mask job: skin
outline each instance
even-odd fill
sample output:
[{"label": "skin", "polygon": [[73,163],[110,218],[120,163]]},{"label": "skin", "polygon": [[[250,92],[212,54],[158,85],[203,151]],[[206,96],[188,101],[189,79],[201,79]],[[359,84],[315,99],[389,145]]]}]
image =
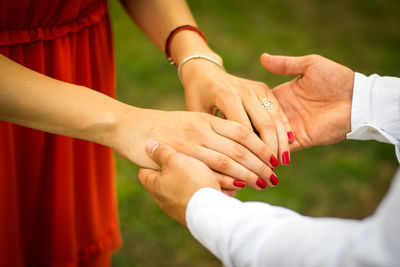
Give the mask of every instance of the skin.
[{"label": "skin", "polygon": [[[185,88],[185,97],[187,110],[191,111],[204,112],[215,115],[219,109],[225,118],[241,123],[251,130],[253,125],[260,135],[261,139],[271,148],[275,156],[282,162],[282,155],[285,151],[290,152],[289,143],[287,133],[291,128],[286,118],[274,96],[266,84],[237,77],[228,73],[213,63],[203,59],[189,60],[182,68],[181,75],[183,84]],[[187,24],[197,26],[185,0],[173,0],[169,1],[161,0],[122,0],[123,4],[131,17],[142,30],[160,50],[164,51],[165,41],[170,31],[178,26]],[[198,33],[188,30],[178,32],[172,40],[171,47],[171,56],[178,66],[186,57],[196,54],[212,57],[222,64],[222,58],[214,52],[201,37]],[[265,97],[274,103],[274,108],[266,111],[262,107],[260,103]]]},{"label": "skin", "polygon": [[305,148],[318,145],[326,145],[336,143],[345,139],[346,134],[351,131],[351,106],[353,90],[354,76],[354,71],[344,66],[317,55],[312,55],[300,57],[295,57],[273,56],[267,54],[263,54],[260,59],[263,66],[272,73],[280,75],[299,75],[294,79],[280,85],[273,89],[273,92],[279,101],[291,124],[296,140],[291,145],[293,150]]},{"label": "skin", "polygon": [[[289,57],[275,56],[264,54],[261,58],[261,62],[266,69],[276,74],[285,75],[300,75],[291,81],[278,86],[273,91],[287,115],[296,135],[296,141],[292,144],[293,148],[304,148],[316,145],[332,144],[344,139],[346,133],[350,132],[351,108],[354,74],[350,69],[320,56]],[[207,166],[187,156],[178,153],[166,145],[151,141],[146,146],[147,153],[162,167],[162,172],[144,169],[139,171],[139,180],[165,213],[185,226],[186,220],[185,216],[187,203],[196,191],[201,188],[208,187],[221,190],[216,182],[215,178]]]},{"label": "skin", "polygon": [[[237,190],[241,188],[233,184],[236,178],[259,190],[256,182],[259,177],[270,186],[274,186],[270,181],[272,172],[271,155],[290,150],[286,133],[290,128],[278,102],[265,84],[247,80],[230,75],[214,64],[204,60],[190,60],[182,69],[182,79],[185,86],[186,99],[188,110],[198,112],[169,112],[138,108],[129,106],[82,86],[78,86],[58,81],[29,70],[0,55],[0,119],[36,129],[95,142],[109,147],[138,165],[147,168],[160,169],[158,165],[145,154],[144,147],[147,140],[154,139],[170,145],[178,151],[194,157],[202,161],[214,171],[224,189],[229,190]],[[123,3],[129,15],[159,49],[164,50],[164,43],[171,30],[178,26],[188,24],[197,26],[189,8],[184,0],[165,1],[161,0],[124,0]],[[201,54],[212,57],[221,62],[222,60],[197,33],[188,30],[177,33],[171,44],[171,53],[174,61],[178,64],[185,58],[194,54]],[[267,97],[274,102],[274,109],[264,111],[261,106],[261,99]],[[217,109],[222,110],[224,117],[234,121],[223,120],[200,112],[214,113]],[[251,123],[255,126],[261,138],[257,137],[252,131]],[[225,191],[231,195],[236,191]],[[226,105],[227,98],[230,104]]]},{"label": "skin", "polygon": [[218,176],[222,186],[226,189],[241,189],[233,185],[233,179],[239,179],[260,190],[255,181],[260,177],[268,180],[272,172],[269,161],[272,151],[251,131],[241,124],[232,121],[224,120],[208,114],[193,112],[170,112],[138,108],[130,106],[88,88],[59,81],[33,71],[22,66],[0,55],[0,119],[28,127],[48,132],[82,139],[98,143],[109,147],[139,166],[150,168],[159,169],[158,165],[147,156],[144,149],[147,139],[157,139],[173,146],[176,150],[194,157],[203,161],[215,171],[219,172]]},{"label": "skin", "polygon": [[149,141],[146,146],[146,151],[150,157],[162,167],[162,171],[156,171],[149,169],[140,169],[138,177],[140,182],[149,193],[152,198],[160,207],[164,211],[173,219],[186,226],[186,222],[185,215],[187,204],[194,193],[201,188],[206,187],[210,187],[219,190],[221,190],[212,171],[203,163],[188,156],[177,152],[170,146],[153,141]]}]

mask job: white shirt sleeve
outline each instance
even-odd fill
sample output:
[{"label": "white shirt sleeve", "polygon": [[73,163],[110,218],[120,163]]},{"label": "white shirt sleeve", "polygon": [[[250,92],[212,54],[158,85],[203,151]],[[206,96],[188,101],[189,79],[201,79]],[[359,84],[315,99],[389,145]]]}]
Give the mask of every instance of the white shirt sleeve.
[{"label": "white shirt sleeve", "polygon": [[373,216],[362,220],[357,220],[326,218],[312,218],[300,215],[290,210],[259,202],[243,202],[225,195],[211,188],[204,188],[197,191],[189,201],[186,214],[188,228],[193,235],[206,247],[223,262],[224,266],[370,266],[400,266],[400,211],[398,207],[400,203],[400,171],[393,181],[391,189]]},{"label": "white shirt sleeve", "polygon": [[[221,260],[225,266],[385,266],[400,266],[400,185],[400,169],[392,183],[391,189],[373,215],[363,220],[357,220],[326,218],[312,218],[300,215],[290,210],[259,202],[243,202],[226,196],[214,189],[204,188],[197,191],[192,197],[187,206],[186,215],[187,224],[190,231],[198,240]],[[368,77],[356,72],[353,93],[351,124],[351,131],[346,138],[363,140],[370,139],[394,144],[400,161],[400,79],[375,75]]]},{"label": "white shirt sleeve", "polygon": [[355,73],[351,117],[351,132],[347,135],[347,139],[369,140],[373,139],[382,142],[390,143],[395,145],[396,153],[398,159],[400,162],[400,79],[393,77],[382,77],[375,74],[368,77],[359,73]]}]

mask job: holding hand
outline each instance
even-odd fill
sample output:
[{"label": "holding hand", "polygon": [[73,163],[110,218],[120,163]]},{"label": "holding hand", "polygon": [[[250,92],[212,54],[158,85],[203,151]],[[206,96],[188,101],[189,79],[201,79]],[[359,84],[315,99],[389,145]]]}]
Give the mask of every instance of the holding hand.
[{"label": "holding hand", "polygon": [[148,139],[157,140],[171,146],[179,152],[184,153],[203,162],[218,174],[221,185],[224,189],[231,189],[238,190],[247,184],[259,190],[264,188],[268,185],[273,186],[279,182],[272,169],[276,166],[277,161],[269,147],[250,130],[239,123],[223,119],[203,113],[195,112],[171,112],[141,109],[137,111],[128,106],[121,113],[118,123],[117,132],[112,138],[114,142],[113,148],[118,152],[140,166],[147,168],[160,169],[145,153],[144,147]]},{"label": "holding hand", "polygon": [[261,57],[261,63],[266,69],[275,74],[282,75],[300,75],[291,81],[280,85],[272,90],[278,100],[288,119],[295,135],[297,139],[291,145],[292,149],[306,148],[311,146],[332,144],[341,141],[351,129],[351,108],[353,88],[354,72],[349,68],[317,55],[313,55],[298,57],[273,56],[264,53]]},{"label": "holding hand", "polygon": [[[184,85],[187,109],[193,111],[200,111],[216,115],[218,110],[229,120],[238,122],[245,126],[251,130],[255,129],[259,134],[262,141],[270,147],[282,164],[287,165],[290,161],[289,144],[294,138],[286,118],[274,96],[267,85],[263,83],[240,78],[231,75],[215,64],[203,59],[195,59],[187,62],[183,67],[181,72],[182,76],[182,81]],[[263,105],[263,100],[267,104]]]},{"label": "holding hand", "polygon": [[149,193],[152,198],[166,214],[186,227],[186,221],[185,216],[187,204],[194,193],[199,189],[205,187],[209,187],[221,190],[213,173],[205,164],[193,158],[177,152],[169,146],[164,144],[160,144],[154,141],[149,141],[146,146],[146,153],[162,168],[161,172],[149,169],[140,169],[138,177],[140,182]]}]

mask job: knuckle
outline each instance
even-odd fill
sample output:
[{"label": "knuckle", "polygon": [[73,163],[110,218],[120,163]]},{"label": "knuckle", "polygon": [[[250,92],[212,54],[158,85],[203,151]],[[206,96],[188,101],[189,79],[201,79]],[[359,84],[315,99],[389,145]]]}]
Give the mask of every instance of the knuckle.
[{"label": "knuckle", "polygon": [[317,61],[321,58],[321,56],[316,54],[311,54],[307,56],[308,60],[309,63]]},{"label": "knuckle", "polygon": [[231,164],[230,159],[225,156],[219,156],[217,160],[217,168],[222,171],[225,171],[229,169]]},{"label": "knuckle", "polygon": [[281,64],[280,66],[281,70],[280,70],[282,74],[286,74],[287,72],[287,70],[286,65],[288,64]]},{"label": "knuckle", "polygon": [[240,145],[238,144],[234,144],[233,148],[234,158],[237,160],[242,160],[246,158],[247,153],[245,149]]},{"label": "knuckle", "polygon": [[174,152],[170,153],[170,154],[166,156],[165,163],[166,166],[174,166],[177,162],[181,161],[179,160],[180,158],[180,154],[176,152]]},{"label": "knuckle", "polygon": [[263,82],[259,82],[258,84],[261,89],[265,92],[265,91],[269,91],[270,89],[270,87],[266,84]]},{"label": "knuckle", "polygon": [[236,129],[236,135],[238,140],[242,141],[247,139],[251,133],[250,129],[249,129],[243,125],[239,124]]},{"label": "knuckle", "polygon": [[264,120],[261,125],[261,127],[265,130],[263,131],[273,129],[275,128],[275,123],[271,120]]},{"label": "knuckle", "polygon": [[217,104],[222,105],[226,105],[226,103],[234,103],[238,98],[237,92],[231,89],[225,88],[221,88],[218,94],[219,95]]},{"label": "knuckle", "polygon": [[202,132],[198,125],[192,122],[187,122],[189,123],[183,123],[185,124],[181,125],[180,129],[183,134],[185,139],[195,139],[199,138],[203,136],[203,130]]},{"label": "knuckle", "polygon": [[270,168],[265,164],[261,164],[258,169],[259,169],[259,173],[264,174],[269,172]]}]

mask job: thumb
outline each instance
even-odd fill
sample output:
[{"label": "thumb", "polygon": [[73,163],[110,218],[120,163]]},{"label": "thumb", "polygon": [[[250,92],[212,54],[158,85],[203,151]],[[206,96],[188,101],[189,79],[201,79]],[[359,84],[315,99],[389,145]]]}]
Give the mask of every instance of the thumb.
[{"label": "thumb", "polygon": [[310,63],[307,56],[297,57],[279,56],[275,56],[264,53],[261,56],[260,61],[264,68],[265,68],[272,73],[280,75],[296,75],[303,74]]},{"label": "thumb", "polygon": [[162,174],[158,171],[153,170],[141,168],[139,171],[138,176],[138,180],[149,193],[153,193],[153,192],[156,188],[157,181],[159,177]]},{"label": "thumb", "polygon": [[173,155],[179,154],[173,148],[168,145],[164,144],[158,142],[153,140],[149,140],[147,143],[145,148],[148,155],[162,168]]}]

